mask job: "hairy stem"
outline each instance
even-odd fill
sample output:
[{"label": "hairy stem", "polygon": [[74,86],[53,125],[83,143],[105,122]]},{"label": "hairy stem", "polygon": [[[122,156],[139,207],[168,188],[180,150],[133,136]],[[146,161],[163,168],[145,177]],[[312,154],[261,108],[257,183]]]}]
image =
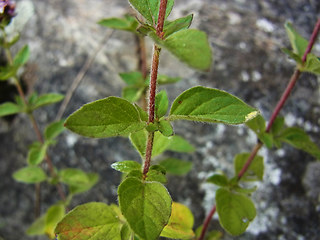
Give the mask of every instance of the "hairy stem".
[{"label": "hairy stem", "polygon": [[[148,124],[152,123],[154,122],[155,108],[155,102],[156,90],[158,71],[159,63],[159,59],[161,48],[155,44],[154,43],[154,48],[152,61],[150,81],[149,90],[149,100],[148,105],[149,109],[148,116]],[[146,176],[149,170],[151,163],[152,150],[153,146],[154,133],[149,133],[148,136],[146,151],[146,158],[144,163],[143,174],[144,178],[146,178]],[[162,38],[163,34],[163,26],[164,22],[167,3],[167,0],[161,0],[160,4],[158,21],[156,29],[157,29],[157,33],[158,37]]]},{"label": "hairy stem", "polygon": [[[286,89],[278,102],[266,128],[266,132],[270,131],[274,121],[283,107],[290,94],[296,83],[301,73],[298,69],[296,69],[291,77]],[[315,26],[312,34],[309,41],[307,49],[306,49],[302,59],[303,64],[306,60],[307,56],[311,51],[320,31],[320,18],[319,18]],[[259,142],[253,149],[250,155],[242,169],[240,171],[237,177],[238,177],[238,181],[240,180],[246,171],[247,171],[258,152],[263,145],[263,143]],[[216,205],[214,205],[204,223],[204,227],[203,228],[200,236],[198,240],[204,240],[204,239],[206,232],[208,226],[205,227],[205,224],[208,225],[214,214],[216,210]]]}]

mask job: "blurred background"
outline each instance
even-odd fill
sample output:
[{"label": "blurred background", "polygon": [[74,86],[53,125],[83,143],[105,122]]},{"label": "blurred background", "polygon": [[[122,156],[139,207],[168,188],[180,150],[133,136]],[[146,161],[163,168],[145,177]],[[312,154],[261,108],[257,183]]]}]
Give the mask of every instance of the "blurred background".
[{"label": "blurred background", "polygon": [[[194,13],[194,20],[192,26],[206,32],[213,50],[214,62],[210,71],[205,73],[192,70],[165,51],[161,51],[160,73],[183,78],[178,84],[161,87],[167,89],[170,102],[183,91],[195,85],[217,88],[230,92],[261,111],[265,119],[269,118],[294,69],[295,64],[282,53],[281,48],[290,46],[284,27],[286,21],[291,21],[299,33],[308,39],[320,13],[320,1],[314,0],[176,0],[171,19]],[[66,109],[65,117],[86,103],[110,96],[121,96],[121,90],[124,85],[117,73],[136,70],[138,65],[136,40],[131,33],[111,30],[97,25],[101,18],[120,17],[132,10],[126,0],[32,0],[21,0],[15,2],[24,6],[18,13],[30,18],[23,29],[21,39],[12,50],[16,51],[27,43],[31,51],[31,57],[23,72],[26,93],[35,90],[39,93],[56,92],[65,94],[87,59],[92,57],[98,48],[99,52]],[[258,214],[246,233],[236,238],[224,234],[223,239],[315,240],[320,238],[320,163],[308,154],[285,145],[281,150],[268,150],[263,148],[260,153],[264,158],[265,166],[264,182],[258,184],[258,189],[253,195]],[[193,154],[179,154],[166,151],[165,156],[178,157],[193,163],[193,169],[184,177],[169,177],[168,188],[173,200],[187,205],[193,212],[195,219],[195,228],[199,226],[214,203],[215,185],[205,183],[206,178],[221,169],[231,177],[233,173],[233,157],[238,153],[250,151],[256,142],[255,135],[244,126],[231,126],[185,122],[174,122],[175,132],[189,140],[197,148]],[[7,119],[0,118],[0,237],[6,240],[37,239],[25,236],[25,231],[34,219],[34,186],[13,181],[12,173],[25,165],[28,146],[37,139],[26,115],[20,115]],[[58,142],[49,152],[55,166],[60,169],[68,167],[79,168],[86,171],[99,173],[100,181],[91,191],[76,196],[71,203],[71,208],[79,204],[94,201],[117,203],[117,187],[120,182],[121,175],[110,167],[112,163],[125,160],[139,160],[139,156],[126,138],[88,139],[66,131],[59,138]],[[319,146],[320,142],[320,98],[319,79],[309,74],[303,74],[282,113],[288,125],[302,127]],[[60,103],[35,111],[36,117],[42,129],[56,117]],[[42,184],[43,212],[59,199],[54,186]],[[10,100],[14,94],[0,85],[0,97],[2,102]],[[148,60],[150,64],[152,42],[147,40]],[[209,228],[220,229],[216,215]],[[315,52],[320,53],[320,41],[314,47]]]}]

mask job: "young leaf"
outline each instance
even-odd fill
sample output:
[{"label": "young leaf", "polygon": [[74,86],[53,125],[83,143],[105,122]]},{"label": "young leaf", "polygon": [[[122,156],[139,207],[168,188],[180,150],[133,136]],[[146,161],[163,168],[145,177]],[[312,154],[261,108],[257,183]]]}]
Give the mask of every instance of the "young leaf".
[{"label": "young leaf", "polygon": [[15,76],[18,69],[18,67],[16,66],[8,66],[4,67],[0,67],[0,81],[4,81],[10,79],[10,78]]},{"label": "young leaf", "polygon": [[[129,0],[130,4],[148,21],[151,25],[156,26],[156,25],[158,21],[158,17],[160,4],[160,0]],[[166,13],[166,17],[168,17],[172,9],[174,4],[174,0],[168,0],[167,5]]]},{"label": "young leaf", "polygon": [[187,90],[177,97],[173,103],[170,111],[169,118],[170,121],[177,120],[184,120],[208,122],[219,122],[229,124],[240,124],[248,121],[257,116],[259,112],[239,99],[228,93],[217,89],[213,89],[199,86]]},{"label": "young leaf", "polygon": [[167,158],[167,159],[160,161],[159,164],[165,168],[168,174],[180,176],[186,175],[192,168],[192,162],[180,160],[181,159],[171,158]]},{"label": "young leaf", "polygon": [[111,167],[114,169],[123,173],[128,173],[133,170],[141,170],[141,164],[135,161],[120,161],[122,162],[117,162],[112,164]]},{"label": "young leaf", "polygon": [[30,51],[28,46],[26,44],[16,55],[13,61],[13,65],[17,66],[21,66],[25,64],[28,60],[30,55]]},{"label": "young leaf", "polygon": [[298,149],[300,149],[310,154],[315,157],[315,158],[320,159],[320,150],[318,146],[314,143],[313,143],[308,135],[302,129],[294,127],[290,128],[288,128],[283,131],[278,138],[280,140],[289,144]]},{"label": "young leaf", "polygon": [[61,221],[65,214],[65,209],[64,205],[60,204],[56,204],[56,205],[51,206],[48,210],[46,214],[45,223],[45,232],[52,240],[55,236],[54,230],[57,224],[57,223]]},{"label": "young leaf", "polygon": [[133,86],[127,86],[129,87],[124,87],[122,90],[122,97],[132,103],[138,101],[141,97],[144,90],[144,88],[137,87]]},{"label": "young leaf", "polygon": [[123,18],[113,18],[103,19],[98,22],[101,26],[108,27],[114,29],[123,30],[132,32],[136,32],[136,28],[137,28],[139,24],[135,18],[129,15],[127,15]]},{"label": "young leaf", "polygon": [[179,82],[182,79],[178,77],[175,77],[175,78],[164,75],[160,75],[162,74],[158,75],[157,83],[160,85],[169,84],[171,84]]},{"label": "young leaf", "polygon": [[44,94],[38,97],[32,106],[32,110],[34,110],[41,107],[51,104],[56,103],[62,100],[64,97],[63,95],[55,93],[50,93],[48,94]]},{"label": "young leaf", "polygon": [[293,27],[291,23],[287,22],[285,25],[285,28],[287,32],[292,48],[295,54],[297,54],[301,59],[308,45],[308,41],[301,36]]},{"label": "young leaf", "polygon": [[66,168],[68,169],[64,169],[59,172],[59,175],[62,182],[69,185],[76,185],[87,184],[88,182],[88,178],[86,173],[79,169],[73,168]]},{"label": "young leaf", "polygon": [[169,145],[170,145],[171,139],[171,137],[167,137],[163,135],[159,132],[155,132],[154,137],[154,142],[152,152],[152,156],[154,157],[161,154],[162,153],[167,150]]},{"label": "young leaf", "polygon": [[136,104],[134,104],[134,105],[138,111],[140,116],[140,119],[143,121],[147,122],[148,120],[148,116],[147,112],[142,109],[141,107]]},{"label": "young leaf", "polygon": [[168,223],[165,227],[161,233],[161,236],[164,237],[174,239],[192,239],[195,235],[192,229],[194,222],[194,218],[192,213],[189,209],[189,208],[182,204],[176,202],[172,202],[172,210],[170,218]]},{"label": "young leaf", "polygon": [[185,29],[175,33],[171,35],[163,41],[160,41],[160,45],[162,45],[170,51],[174,55],[180,60],[190,66],[196,69],[204,71],[209,71],[212,61],[212,54],[210,46],[208,41],[207,36],[204,32],[198,30],[192,29]]},{"label": "young leaf", "polygon": [[216,191],[216,205],[220,223],[225,230],[234,236],[242,234],[246,229],[251,221],[255,218],[256,214],[256,210],[254,205],[250,198],[242,194],[238,193],[234,193],[224,188],[221,188]]},{"label": "young leaf", "polygon": [[265,131],[266,127],[266,122],[264,118],[260,115],[259,115],[254,118],[246,122],[246,125],[257,134],[262,133]]},{"label": "young leaf", "polygon": [[164,120],[160,120],[160,122],[158,124],[158,129],[164,136],[169,137],[173,135],[174,134],[173,129],[169,121]]},{"label": "young leaf", "polygon": [[[261,181],[263,180],[264,168],[263,157],[259,156],[256,156],[246,172],[241,179],[241,180],[246,181]],[[242,154],[238,154],[235,156],[234,165],[235,173],[237,176],[246,162],[250,155],[250,153],[240,153]]]},{"label": "young leaf", "polygon": [[193,19],[193,14],[191,14],[185,17],[180,18],[173,21],[167,21],[164,26],[164,38],[166,38],[170,35],[176,32],[184,29],[188,29],[190,26]]},{"label": "young leaf", "polygon": [[61,121],[54,122],[47,126],[45,130],[44,137],[45,135],[45,140],[51,140],[55,138],[64,131],[64,120],[59,120]]},{"label": "young leaf", "polygon": [[130,134],[129,138],[132,144],[143,158],[145,155],[147,140],[148,136],[148,132],[144,129],[143,130],[135,132]]},{"label": "young leaf", "polygon": [[313,54],[309,53],[307,56],[306,62],[305,64],[300,70],[304,72],[309,72],[318,75],[320,75],[320,61],[318,57]]},{"label": "young leaf", "polygon": [[[150,168],[147,174],[146,181],[154,182],[158,182],[164,184],[168,183],[167,182],[166,173],[165,169],[164,172],[156,168],[150,169],[152,168]],[[151,167],[157,166],[155,165]]]},{"label": "young leaf", "polygon": [[119,75],[124,82],[128,85],[131,86],[136,85],[143,84],[144,80],[141,72],[137,72],[133,71],[135,72],[130,72],[120,73]]},{"label": "young leaf", "polygon": [[69,190],[71,194],[77,194],[88,191],[89,190],[97,183],[99,179],[99,175],[95,173],[88,173],[86,174],[87,176],[88,182],[84,184],[74,185],[69,185]]},{"label": "young leaf", "polygon": [[30,149],[28,153],[27,161],[29,165],[37,165],[41,163],[44,159],[46,155],[47,147],[47,145],[45,144],[41,144],[39,145],[33,145]]},{"label": "young leaf", "polygon": [[130,133],[137,132],[145,127],[145,122],[141,121],[139,113],[134,105],[123,99],[115,97],[109,97],[85,105],[68,117],[64,125],[70,130],[83,136],[97,138],[110,137],[122,135],[126,135]]},{"label": "young leaf", "polygon": [[271,130],[272,134],[276,136],[277,135],[284,129],[285,120],[284,117],[282,117],[278,116],[275,120],[273,124],[272,125]]},{"label": "young leaf", "polygon": [[227,177],[225,175],[219,174],[215,174],[213,175],[207,179],[207,182],[214,184],[218,186],[224,187],[228,185],[229,181]]},{"label": "young leaf", "polygon": [[46,215],[47,214],[43,214],[42,216],[36,219],[28,229],[27,228],[26,234],[30,236],[41,235],[45,234]]},{"label": "young leaf", "polygon": [[3,117],[9,115],[15,114],[23,111],[23,107],[22,109],[19,105],[9,102],[5,103],[4,103],[0,105],[0,117]]},{"label": "young leaf", "polygon": [[121,232],[122,224],[119,219],[117,215],[110,206],[103,203],[93,202],[78,206],[67,214],[64,218],[60,221],[55,229],[55,233],[57,234],[57,239],[62,240],[70,240],[74,239],[85,240],[96,240],[100,239],[107,240],[122,240],[121,236]]},{"label": "young leaf", "polygon": [[143,239],[154,240],[158,238],[165,225],[168,223],[171,212],[171,208],[172,200],[166,188],[161,184],[157,182],[143,182],[136,178],[128,178],[120,184],[118,189],[119,205],[122,213],[127,220],[131,228],[137,235]]},{"label": "young leaf", "polygon": [[18,170],[13,173],[13,177],[16,181],[30,184],[37,183],[44,181],[48,178],[47,177],[45,173],[40,167],[36,166],[27,166],[29,167],[25,167]]},{"label": "young leaf", "polygon": [[160,118],[166,114],[168,108],[169,102],[168,97],[165,91],[163,90],[156,95],[155,104],[155,113],[157,118]]},{"label": "young leaf", "polygon": [[175,135],[171,137],[171,141],[168,147],[167,146],[167,150],[170,150],[176,152],[187,153],[191,153],[195,151],[195,148],[186,140],[180,136],[176,135]]},{"label": "young leaf", "polygon": [[287,54],[289,58],[293,59],[297,63],[300,65],[302,65],[302,58],[297,54],[292,51],[290,51],[290,50],[286,48],[282,48],[281,50],[286,54]]}]

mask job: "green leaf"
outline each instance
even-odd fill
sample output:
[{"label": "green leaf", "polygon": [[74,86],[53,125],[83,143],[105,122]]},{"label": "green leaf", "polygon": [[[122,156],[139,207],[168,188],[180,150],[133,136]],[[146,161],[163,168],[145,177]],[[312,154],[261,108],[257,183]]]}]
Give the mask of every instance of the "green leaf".
[{"label": "green leaf", "polygon": [[75,168],[69,168],[59,171],[59,174],[61,182],[62,182],[69,185],[79,185],[86,184],[90,181],[89,180],[86,173],[83,171],[79,169]]},{"label": "green leaf", "polygon": [[46,180],[47,178],[46,174],[45,173],[40,167],[36,166],[27,166],[29,167],[25,167],[18,170],[13,173],[13,177],[16,181],[21,182],[33,184],[34,183],[38,183]]},{"label": "green leaf", "polygon": [[234,186],[233,189],[234,190],[239,193],[243,193],[247,195],[249,194],[249,195],[257,190],[257,186],[255,186],[251,188],[245,188],[238,186]]},{"label": "green leaf", "polygon": [[184,29],[188,29],[190,26],[193,19],[193,14],[191,14],[185,17],[180,18],[173,21],[167,21],[164,26],[164,38],[166,38],[170,35],[176,32]]},{"label": "green leaf", "polygon": [[172,202],[172,210],[170,218],[168,223],[165,227],[161,233],[161,236],[164,237],[174,239],[192,239],[195,235],[192,229],[194,222],[194,218],[192,213],[189,209],[189,208],[182,204],[176,202]]},{"label": "green leaf", "polygon": [[170,150],[176,152],[187,153],[191,153],[195,151],[195,148],[186,140],[180,136],[176,135],[175,135],[171,137],[171,141],[168,147],[167,146],[167,150]]},{"label": "green leaf", "polygon": [[103,203],[93,202],[78,206],[67,214],[58,224],[55,230],[58,240],[70,240],[74,239],[81,240],[96,240],[100,239],[107,240],[122,240],[121,236],[121,232],[122,224],[119,219],[113,208]]},{"label": "green leaf", "polygon": [[[171,77],[164,75],[160,75],[162,74],[158,75],[157,82],[159,85],[170,84],[176,83],[180,81],[182,79],[178,77],[173,78],[175,77]],[[148,84],[150,80],[151,79],[148,79]]]},{"label": "green leaf", "polygon": [[15,114],[23,111],[23,110],[19,105],[9,102],[7,102],[0,105],[0,117],[3,117],[9,115]]},{"label": "green leaf", "polygon": [[155,104],[155,114],[157,118],[160,118],[166,114],[168,108],[169,102],[167,94],[164,90],[162,90],[156,95]]},{"label": "green leaf", "polygon": [[59,222],[61,221],[65,214],[65,209],[64,205],[60,204],[56,204],[56,205],[51,206],[48,210],[46,214],[45,223],[45,232],[52,240],[55,236],[54,230],[58,223]]},{"label": "green leaf", "polygon": [[185,29],[175,33],[171,35],[162,42],[160,44],[164,46],[167,49],[181,61],[194,68],[199,70],[206,71],[210,69],[212,61],[212,54],[210,46],[208,41],[207,36],[204,32],[198,30],[192,29]]},{"label": "green leaf", "polygon": [[111,18],[103,19],[98,22],[101,26],[108,27],[114,29],[123,30],[132,32],[136,32],[136,28],[137,28],[139,24],[135,18],[129,15],[127,15],[123,18]]},{"label": "green leaf", "polygon": [[134,105],[138,111],[140,116],[140,119],[143,121],[147,122],[148,120],[148,113],[141,108],[141,107],[136,104],[134,104]]},{"label": "green leaf", "polygon": [[41,163],[44,159],[46,155],[47,149],[47,145],[45,144],[41,144],[39,145],[33,145],[29,150],[28,154],[27,161],[29,165],[37,165]]},{"label": "green leaf", "polygon": [[45,130],[44,137],[45,135],[45,140],[51,140],[55,138],[64,131],[64,120],[59,120],[61,121],[54,122],[47,126]]},{"label": "green leaf", "polygon": [[147,174],[146,181],[147,181],[154,182],[152,181],[163,183],[163,184],[167,183],[166,173],[166,169],[159,165],[154,165],[152,166],[151,166]]},{"label": "green leaf", "polygon": [[85,184],[73,185],[69,185],[69,189],[71,194],[77,194],[88,191],[89,190],[97,183],[99,179],[99,175],[95,173],[88,173],[86,174],[87,176],[88,182]]},{"label": "green leaf", "polygon": [[219,174],[215,174],[211,176],[207,179],[207,182],[214,184],[218,186],[224,187],[228,185],[229,184],[229,180],[228,179],[225,175]]},{"label": "green leaf", "polygon": [[37,98],[32,106],[32,110],[34,110],[41,107],[51,104],[56,103],[62,100],[64,97],[63,95],[55,93],[51,93],[47,94],[44,94],[40,96]]},{"label": "green leaf", "polygon": [[139,85],[143,84],[144,80],[141,72],[133,71],[135,72],[128,72],[120,73],[119,75],[124,82],[128,85],[131,86],[135,85]]},{"label": "green leaf", "polygon": [[286,48],[282,48],[281,50],[291,58],[295,61],[296,61],[297,64],[302,65],[302,58],[297,54],[292,51],[290,51],[290,50]]},{"label": "green leaf", "polygon": [[177,97],[173,103],[170,112],[169,119],[170,121],[177,120],[184,120],[208,122],[217,122],[229,124],[240,124],[248,121],[257,116],[259,112],[239,99],[228,93],[217,89],[213,89],[199,86],[187,90]]},{"label": "green leaf", "polygon": [[143,182],[136,178],[128,178],[120,184],[118,189],[119,203],[121,211],[127,220],[131,228],[137,235],[143,239],[154,240],[158,238],[165,225],[168,223],[171,212],[171,208],[172,200],[166,188],[161,184],[157,182]]},{"label": "green leaf", "polygon": [[[130,134],[129,139],[130,137],[131,142],[133,145],[138,151],[143,158],[145,155],[148,134],[147,130],[143,129],[144,130]],[[169,146],[171,141],[171,137],[167,137],[163,135],[159,132],[154,132],[154,137],[152,155],[154,157],[166,151]]]},{"label": "green leaf", "polygon": [[10,78],[15,76],[17,72],[18,68],[17,66],[8,66],[4,67],[0,67],[0,81],[4,81],[10,79]]},{"label": "green leaf", "polygon": [[28,60],[30,55],[30,51],[28,46],[26,44],[15,56],[13,61],[13,65],[16,66],[21,66],[25,64]]},{"label": "green leaf", "polygon": [[[263,157],[259,156],[256,156],[250,165],[248,169],[241,179],[241,180],[246,181],[261,181],[263,180],[264,168]],[[247,161],[250,155],[250,153],[242,153],[236,155],[234,161],[234,165],[235,173],[237,176]]]},{"label": "green leaf", "polygon": [[111,167],[114,169],[123,173],[128,173],[133,170],[141,170],[141,164],[135,161],[120,161],[122,162],[117,162],[112,164]]},{"label": "green leaf", "polygon": [[181,159],[171,158],[167,158],[167,159],[160,161],[159,164],[165,168],[168,174],[180,176],[186,175],[192,168],[193,165],[192,162],[180,160]]},{"label": "green leaf", "polygon": [[280,116],[276,118],[272,125],[271,130],[271,131],[273,135],[278,135],[283,129],[284,131],[284,126],[285,122],[284,117],[280,117]]},{"label": "green leaf", "polygon": [[30,236],[41,235],[45,234],[46,215],[47,214],[43,214],[42,216],[36,219],[28,229],[27,228],[26,234]]},{"label": "green leaf", "polygon": [[131,86],[127,86],[129,87],[124,87],[122,90],[122,97],[132,103],[138,101],[141,97],[143,93],[144,89],[145,88],[142,88]]},{"label": "green leaf", "polygon": [[271,149],[272,148],[274,143],[274,139],[272,135],[272,134],[264,132],[263,132],[259,134],[258,133],[258,137],[260,140],[261,141],[265,144],[267,148]]},{"label": "green leaf", "polygon": [[315,55],[311,53],[310,52],[307,56],[307,57],[306,61],[304,65],[300,70],[304,72],[309,72],[318,75],[320,75],[320,62],[319,58]]},{"label": "green leaf", "polygon": [[173,135],[174,134],[173,129],[170,122],[165,120],[160,120],[159,124],[158,125],[158,129],[164,136],[169,137]]},{"label": "green leaf", "polygon": [[126,135],[130,133],[137,132],[145,127],[146,123],[141,121],[139,113],[135,106],[123,99],[115,97],[109,97],[85,105],[68,117],[64,125],[70,130],[81,135],[88,137],[100,138],[117,136],[122,135]]},{"label": "green leaf", "polygon": [[287,32],[292,48],[294,53],[301,57],[302,58],[306,49],[308,45],[308,41],[299,34],[293,27],[291,23],[287,22],[286,24],[285,22],[285,28]]},{"label": "green leaf", "polygon": [[246,122],[246,125],[257,134],[262,133],[265,131],[266,127],[266,122],[264,118],[260,115],[257,116],[250,120]]},{"label": "green leaf", "polygon": [[[157,24],[159,11],[160,4],[160,0],[129,0],[130,4],[151,24],[154,26]],[[174,4],[174,0],[168,0],[167,4],[166,15],[167,18],[172,9]]]},{"label": "green leaf", "polygon": [[288,128],[283,131],[278,138],[280,140],[289,144],[298,149],[300,149],[310,154],[315,157],[315,158],[320,159],[320,150],[318,146],[314,143],[312,141],[305,131],[299,128],[293,127],[292,128]]},{"label": "green leaf", "polygon": [[216,193],[216,201],[217,211],[219,218],[220,223],[225,230],[234,236],[242,234],[246,229],[251,221],[255,218],[256,214],[256,210],[254,205],[251,199],[244,195],[239,193],[234,193],[224,188],[219,188]]}]

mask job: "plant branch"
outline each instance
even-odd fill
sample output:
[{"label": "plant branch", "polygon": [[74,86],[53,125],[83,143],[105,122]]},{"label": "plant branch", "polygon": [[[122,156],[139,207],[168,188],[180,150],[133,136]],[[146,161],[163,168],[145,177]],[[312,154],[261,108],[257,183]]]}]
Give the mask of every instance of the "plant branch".
[{"label": "plant branch", "polygon": [[[148,124],[152,123],[154,122],[155,108],[155,103],[156,89],[158,72],[159,64],[159,60],[161,48],[155,44],[154,45],[153,55],[152,62],[150,79],[149,92],[149,100],[148,105],[149,109],[148,116]],[[144,178],[145,178],[149,170],[151,163],[152,150],[153,146],[154,133],[149,133],[148,136],[146,151],[146,158],[144,163],[143,174]],[[161,38],[162,34],[163,35],[162,31],[164,22],[167,3],[167,0],[161,0],[160,4],[157,27],[156,26],[158,38],[159,37]]]},{"label": "plant branch", "polygon": [[[269,132],[276,118],[283,107],[290,94],[296,83],[301,73],[299,69],[296,69],[291,77],[286,89],[278,102],[266,128],[265,132]],[[250,155],[242,169],[240,171],[237,177],[238,177],[238,181],[239,181],[248,169],[260,149],[263,145],[263,143],[259,142],[258,142],[253,149]],[[303,64],[306,60],[307,56],[311,51],[315,42],[320,31],[320,18],[319,18],[314,28],[313,32],[311,36],[306,50],[303,56],[302,60]],[[203,228],[200,236],[198,240],[204,240],[204,237],[207,229],[207,225],[208,225],[216,210],[216,205],[214,205],[204,223],[204,227]]]}]

